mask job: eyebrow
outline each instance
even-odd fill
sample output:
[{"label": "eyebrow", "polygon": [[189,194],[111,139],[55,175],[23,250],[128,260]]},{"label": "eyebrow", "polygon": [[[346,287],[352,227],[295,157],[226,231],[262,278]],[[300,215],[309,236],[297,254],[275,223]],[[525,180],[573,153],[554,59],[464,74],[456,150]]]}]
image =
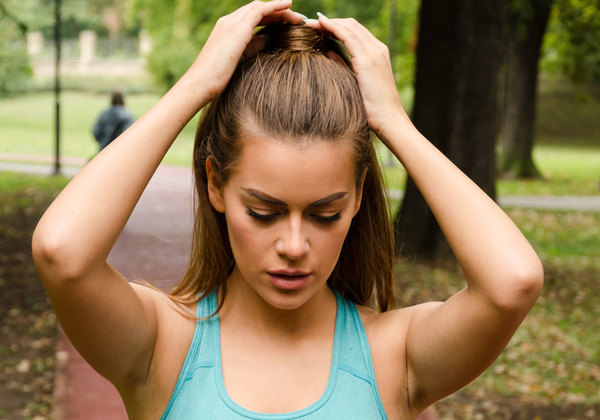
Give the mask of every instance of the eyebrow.
[{"label": "eyebrow", "polygon": [[[287,207],[287,205],[285,202],[275,198],[263,192],[253,189],[243,189],[247,194],[259,200],[272,205]],[[316,201],[310,203],[308,207],[321,207],[343,198],[347,195],[347,192],[337,192]]]}]

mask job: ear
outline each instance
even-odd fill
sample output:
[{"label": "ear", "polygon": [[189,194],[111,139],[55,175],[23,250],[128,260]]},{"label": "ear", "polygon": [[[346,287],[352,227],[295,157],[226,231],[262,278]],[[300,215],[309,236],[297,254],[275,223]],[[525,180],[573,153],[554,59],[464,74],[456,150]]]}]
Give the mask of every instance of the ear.
[{"label": "ear", "polygon": [[366,177],[368,169],[365,168],[365,169],[362,174],[356,191],[355,204],[354,210],[353,217],[357,214],[359,210],[361,205],[363,192],[364,184]]},{"label": "ear", "polygon": [[207,177],[207,184],[208,196],[212,206],[217,212],[224,213],[225,209],[223,196],[222,181],[221,177],[213,166],[210,156],[206,161],[205,166]]}]

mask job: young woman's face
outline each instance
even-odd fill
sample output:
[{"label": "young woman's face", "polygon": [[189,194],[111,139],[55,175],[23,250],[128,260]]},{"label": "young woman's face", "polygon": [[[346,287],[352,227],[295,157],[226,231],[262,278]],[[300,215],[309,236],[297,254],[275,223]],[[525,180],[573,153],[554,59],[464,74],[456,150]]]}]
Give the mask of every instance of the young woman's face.
[{"label": "young woman's face", "polygon": [[232,250],[236,264],[229,281],[232,288],[237,282],[274,307],[281,309],[295,309],[307,302],[318,293],[325,290],[327,280],[335,266],[352,220],[360,205],[362,186],[357,190],[353,150],[348,141],[313,141],[303,145],[294,145],[257,133],[247,133],[240,159],[225,185],[220,185],[209,164],[209,195],[215,210],[225,213]]}]

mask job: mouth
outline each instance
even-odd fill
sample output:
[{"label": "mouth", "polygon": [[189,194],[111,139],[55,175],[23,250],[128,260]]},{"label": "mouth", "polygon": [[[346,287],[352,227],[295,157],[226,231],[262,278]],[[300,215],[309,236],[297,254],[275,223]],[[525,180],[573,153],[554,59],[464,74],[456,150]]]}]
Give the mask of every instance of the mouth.
[{"label": "mouth", "polygon": [[311,273],[307,271],[301,270],[295,270],[284,269],[280,270],[275,270],[267,272],[273,285],[279,289],[288,290],[295,290],[300,288],[305,285],[309,278]]}]

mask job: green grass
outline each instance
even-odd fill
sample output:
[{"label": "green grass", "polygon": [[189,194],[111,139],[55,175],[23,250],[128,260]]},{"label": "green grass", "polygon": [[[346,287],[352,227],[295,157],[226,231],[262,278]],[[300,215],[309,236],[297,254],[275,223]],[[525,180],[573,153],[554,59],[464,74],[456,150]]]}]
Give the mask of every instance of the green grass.
[{"label": "green grass", "polygon": [[[54,96],[48,92],[42,92],[0,99],[0,153],[20,154],[52,155],[54,148]],[[97,152],[97,144],[93,138],[91,130],[99,113],[108,106],[108,95],[103,93],[69,91],[62,94],[61,104],[61,156],[88,158]],[[196,118],[182,132],[165,158],[166,163],[181,165],[191,164],[191,154]],[[160,97],[156,93],[129,94],[126,99],[127,105],[136,117],[141,117]]]},{"label": "green grass", "polygon": [[600,270],[600,212],[542,212],[529,209],[515,209],[508,210],[509,215],[536,249],[542,260],[551,261],[554,265],[569,266],[584,268],[588,267]]},{"label": "green grass", "polygon": [[0,171],[0,190],[2,193],[25,192],[30,189],[32,190],[53,191],[58,191],[66,186],[70,179],[62,176],[55,176],[51,177],[43,176],[28,175],[16,173]]},{"label": "green grass", "polygon": [[[534,160],[543,175],[543,179],[509,180],[497,180],[497,195],[541,195],[545,196],[554,195],[600,195],[600,144],[598,148],[588,147],[578,147],[574,148],[554,145],[539,145],[534,148]],[[406,171],[399,163],[392,166],[384,165],[384,175],[389,188],[403,190],[406,182]],[[388,155],[385,151],[381,160],[386,163]]]},{"label": "green grass", "polygon": [[539,145],[534,150],[534,160],[544,179],[517,180],[499,180],[497,183],[498,195],[596,195],[600,194],[600,147],[570,147],[555,145]]}]

